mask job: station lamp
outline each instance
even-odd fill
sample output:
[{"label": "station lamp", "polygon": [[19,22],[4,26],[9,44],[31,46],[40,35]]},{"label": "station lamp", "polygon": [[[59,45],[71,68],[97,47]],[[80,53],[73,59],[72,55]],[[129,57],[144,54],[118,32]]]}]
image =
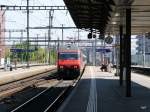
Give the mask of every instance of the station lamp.
[{"label": "station lamp", "polygon": [[93,34],[93,38],[96,38],[96,34]]},{"label": "station lamp", "polygon": [[112,24],[115,25],[118,23],[115,21],[113,21]]},{"label": "station lamp", "polygon": [[150,32],[146,32],[145,35],[146,38],[150,39]]},{"label": "station lamp", "polygon": [[121,15],[119,13],[115,13],[115,17],[117,17]]},{"label": "station lamp", "polygon": [[92,33],[89,33],[88,35],[88,39],[92,39]]},{"label": "station lamp", "polygon": [[99,39],[104,40],[105,37],[104,34],[99,34]]},{"label": "station lamp", "polygon": [[94,29],[90,28],[90,32],[87,37],[89,38],[87,39],[92,39],[93,35],[93,30]]}]

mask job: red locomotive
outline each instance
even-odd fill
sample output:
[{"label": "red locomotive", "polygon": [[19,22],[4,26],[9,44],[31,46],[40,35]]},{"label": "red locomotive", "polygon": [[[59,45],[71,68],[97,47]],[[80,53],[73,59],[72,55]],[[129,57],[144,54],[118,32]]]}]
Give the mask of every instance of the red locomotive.
[{"label": "red locomotive", "polygon": [[62,77],[63,78],[77,78],[79,75],[82,68],[83,70],[83,56],[81,50],[77,49],[73,49],[69,48],[71,49],[62,49],[58,51],[58,59],[57,66],[58,72]]}]

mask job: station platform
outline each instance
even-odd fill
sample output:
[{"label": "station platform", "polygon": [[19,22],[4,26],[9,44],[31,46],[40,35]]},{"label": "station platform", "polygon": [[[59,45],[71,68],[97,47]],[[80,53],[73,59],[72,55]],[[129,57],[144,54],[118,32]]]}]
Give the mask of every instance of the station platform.
[{"label": "station platform", "polygon": [[119,77],[115,77],[113,73],[103,72],[100,71],[100,67],[95,67],[89,66],[87,67],[86,67],[85,71],[81,79],[77,85],[65,101],[58,110],[57,112],[150,112],[150,77],[144,76],[137,74],[133,73],[132,76],[132,97],[125,97],[125,86],[121,87],[119,85]]},{"label": "station platform", "polygon": [[50,65],[47,65],[43,66],[34,66],[27,68],[17,68],[16,70],[14,69],[11,71],[0,71],[0,85],[11,82],[17,80],[18,80],[32,76],[42,73],[47,72],[51,70],[56,69],[56,67],[57,66],[53,65],[48,66]]},{"label": "station platform", "polygon": [[23,73],[21,72],[32,71],[40,69],[45,69],[50,67],[51,68],[56,68],[56,66],[54,65],[49,65],[51,66],[47,65],[41,65],[37,66],[31,66],[28,68],[25,67],[14,69],[14,67],[12,71],[8,70],[7,71],[3,70],[0,71],[0,76],[7,74],[12,74],[20,72]]},{"label": "station platform", "polygon": [[[28,65],[26,63],[22,64],[24,63],[20,63],[16,65],[17,69],[20,68],[24,68]],[[34,63],[30,64],[30,67],[38,66],[42,66],[47,65],[49,64],[37,63]],[[0,65],[0,71],[4,71],[5,66],[4,65]],[[12,69],[15,69],[15,65],[13,64],[10,65],[14,68]],[[8,66],[8,68],[9,68],[9,67]],[[8,70],[7,69],[7,71],[8,71]]]}]

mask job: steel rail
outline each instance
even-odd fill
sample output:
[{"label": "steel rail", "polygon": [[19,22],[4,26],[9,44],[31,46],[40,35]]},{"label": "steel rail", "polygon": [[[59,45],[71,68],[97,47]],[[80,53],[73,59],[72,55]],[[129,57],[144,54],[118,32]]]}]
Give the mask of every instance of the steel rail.
[{"label": "steel rail", "polygon": [[[44,95],[46,92],[50,93],[47,91],[50,91],[54,93],[54,92],[54,90],[60,93],[55,93],[56,94],[58,94],[58,96],[52,96],[50,97],[55,97],[57,98],[53,99],[50,100],[49,103],[50,103],[48,107],[47,105],[46,108],[44,107],[41,112],[45,112],[57,110],[59,105],[60,105],[65,98],[65,96],[67,96],[72,89],[77,83],[80,79],[84,71],[85,70],[83,70],[81,75],[75,80],[73,80],[71,84],[69,82],[69,85],[62,90],[56,90],[54,88],[58,86],[59,87],[58,85],[63,84],[63,81],[62,80],[52,87],[46,89],[29,100],[23,104],[11,111],[12,112],[25,112],[26,110],[25,106],[30,103],[34,103],[35,103],[37,99],[38,101],[40,97],[44,98],[40,95]],[[55,101],[50,101],[52,100],[53,100]],[[32,108],[31,111],[33,111]],[[48,97],[47,94],[46,96]],[[34,104],[32,106],[33,107]],[[31,107],[31,105],[29,106]],[[27,108],[29,108],[28,106]],[[52,90],[53,89],[53,92]]]},{"label": "steel rail", "polygon": [[73,80],[73,83],[62,91],[60,94],[55,100],[44,112],[52,112],[56,111],[61,104],[65,99],[65,97],[67,97],[69,93],[70,93],[73,88],[73,86],[74,88],[77,83],[78,83],[82,76],[84,72],[85,68],[85,66],[81,72],[81,75],[75,80]]},{"label": "steel rail", "polygon": [[47,88],[41,92],[39,93],[35,96],[30,99],[18,107],[11,111],[12,112],[16,112],[20,110],[18,109],[24,108],[22,107],[26,105],[37,98],[41,95],[48,91],[49,91],[55,86],[56,86],[62,82],[62,81],[61,79],[58,83],[53,86],[49,88]]},{"label": "steel rail", "polygon": [[[48,71],[38,74],[36,74],[36,75],[24,78],[23,79],[10,82],[9,82],[5,84],[0,85],[0,92],[12,89],[15,87],[23,85],[23,83],[26,83],[30,81],[37,80],[38,80],[46,76],[48,76],[46,75],[50,72],[53,73],[57,70],[53,69],[49,71]],[[33,82],[32,84],[28,84],[28,86],[35,84]]]}]

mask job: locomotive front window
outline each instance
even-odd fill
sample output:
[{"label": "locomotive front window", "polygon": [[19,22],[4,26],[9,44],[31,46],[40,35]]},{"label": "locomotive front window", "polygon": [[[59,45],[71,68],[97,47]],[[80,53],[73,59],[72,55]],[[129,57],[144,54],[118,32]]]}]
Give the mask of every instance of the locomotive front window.
[{"label": "locomotive front window", "polygon": [[72,53],[68,52],[70,53],[59,53],[59,59],[66,60],[75,60],[79,59],[80,55],[77,53]]}]

